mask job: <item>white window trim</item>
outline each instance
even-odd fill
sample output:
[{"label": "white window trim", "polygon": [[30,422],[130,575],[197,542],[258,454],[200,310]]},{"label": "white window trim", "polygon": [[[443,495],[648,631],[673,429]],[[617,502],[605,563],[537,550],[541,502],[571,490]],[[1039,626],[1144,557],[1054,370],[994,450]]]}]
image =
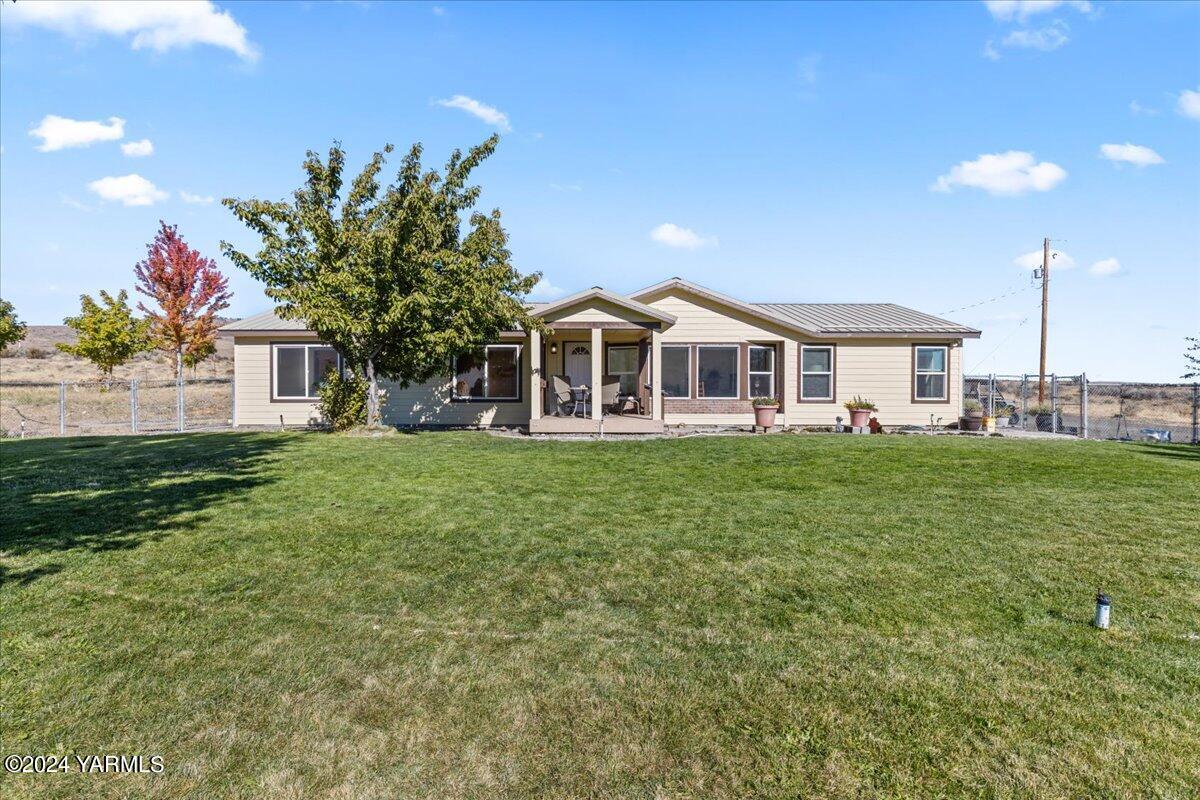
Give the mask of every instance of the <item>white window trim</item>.
[{"label": "white window trim", "polygon": [[[949,347],[944,345],[917,345],[914,349],[914,380],[913,395],[916,400],[925,401],[944,401],[948,399],[949,379]],[[943,384],[943,393],[939,396],[920,396],[919,391],[920,383],[917,379],[923,375],[940,375],[944,377]],[[921,370],[920,365],[920,350],[943,350],[943,370]]]},{"label": "white window trim", "polygon": [[[281,395],[278,390],[278,386],[280,370],[278,360],[278,352],[282,349],[305,349],[304,368],[305,377],[304,384],[307,388],[310,384],[310,358],[306,350],[316,348],[332,348],[332,346],[322,342],[271,342],[272,376],[271,396],[273,401],[319,401],[319,395]],[[340,354],[335,352],[338,371],[342,370],[342,360]]]},{"label": "white window trim", "polygon": [[[693,396],[692,373],[692,367],[691,360],[693,348],[689,345],[667,345],[665,344],[660,347],[664,354],[668,349],[685,351],[686,357],[686,362],[685,379],[687,387],[687,391],[684,396],[662,394],[663,398],[680,399],[691,399]],[[665,365],[665,355],[661,357]]]},{"label": "white window trim", "polygon": [[[741,396],[740,383],[741,366],[740,361],[742,347],[738,345],[717,345],[697,345],[697,373],[696,398],[706,400],[713,399],[718,400],[737,399]],[[701,398],[699,394],[700,380],[699,371],[700,351],[706,349],[733,349],[735,353],[735,373],[734,394],[730,396],[718,396],[706,395]]]},{"label": "white window trim", "polygon": [[[607,374],[616,376],[629,375],[640,376],[640,370],[637,365],[638,357],[639,345],[635,343],[633,344],[610,344],[607,351],[608,361],[608,369]],[[634,369],[629,372],[620,372],[612,370],[612,360],[611,355],[614,350],[633,350],[635,354],[634,365]],[[635,381],[635,388],[638,382]]]},{"label": "white window trim", "polygon": [[[484,397],[461,396],[457,394],[457,356],[453,361],[452,367],[453,373],[451,380],[451,396],[453,400],[463,402],[515,401],[520,399],[522,378],[521,374],[521,345],[515,344],[490,344],[483,347],[485,356],[483,367]],[[489,390],[489,380],[488,359],[490,352],[495,349],[509,349],[515,351],[516,357],[516,366],[518,374],[516,384],[518,394],[511,396],[491,396]]]},{"label": "white window trim", "polygon": [[[801,345],[800,396],[802,400],[823,400],[832,402],[835,396],[834,381],[834,362],[835,352],[833,346],[827,345]],[[824,350],[829,352],[829,371],[822,371],[804,370],[804,357],[805,350]],[[811,396],[804,393],[804,376],[829,376],[829,394],[821,396]]]},{"label": "white window trim", "polygon": [[[770,375],[770,393],[764,396],[776,398],[776,382],[775,378],[776,370],[776,348],[772,345],[749,344],[747,349],[748,365],[748,380],[752,379],[755,375]],[[771,369],[769,372],[765,371],[757,371],[749,370],[750,358],[750,351],[756,349],[761,349],[769,351],[771,355]]]}]

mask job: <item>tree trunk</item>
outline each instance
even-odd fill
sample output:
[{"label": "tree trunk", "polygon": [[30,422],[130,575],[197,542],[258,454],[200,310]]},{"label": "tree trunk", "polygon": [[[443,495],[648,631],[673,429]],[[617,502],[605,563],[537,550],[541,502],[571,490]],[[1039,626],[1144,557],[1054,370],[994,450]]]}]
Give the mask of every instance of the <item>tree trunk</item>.
[{"label": "tree trunk", "polygon": [[365,372],[368,383],[367,400],[367,424],[368,428],[375,428],[379,423],[378,383],[372,358],[368,358],[365,363]]}]

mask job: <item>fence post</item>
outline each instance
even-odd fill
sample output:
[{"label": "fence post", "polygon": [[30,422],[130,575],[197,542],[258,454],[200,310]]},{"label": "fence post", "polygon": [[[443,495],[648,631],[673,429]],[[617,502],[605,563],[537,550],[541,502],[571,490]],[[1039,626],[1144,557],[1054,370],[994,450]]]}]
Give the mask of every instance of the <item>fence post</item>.
[{"label": "fence post", "polygon": [[1080,378],[1080,414],[1081,418],[1080,431],[1080,438],[1086,439],[1088,435],[1089,396],[1088,391],[1088,383],[1086,373],[1081,373]]},{"label": "fence post", "polygon": [[1051,433],[1058,433],[1058,426],[1059,404],[1057,375],[1052,372],[1051,379],[1051,404],[1052,408],[1051,421]]},{"label": "fence post", "polygon": [[994,418],[995,402],[994,404],[995,390],[995,374],[991,373],[989,376],[989,393],[988,416]]},{"label": "fence post", "polygon": [[66,434],[66,382],[61,380],[59,395],[59,433],[61,437]]},{"label": "fence post", "polygon": [[182,372],[177,377],[177,432],[183,432],[185,423],[184,414],[184,386]]},{"label": "fence post", "polygon": [[1192,431],[1191,444],[1200,444],[1200,384],[1194,383],[1192,394]]},{"label": "fence post", "polygon": [[137,433],[137,410],[138,403],[137,398],[138,380],[135,378],[130,380],[130,411],[131,433]]},{"label": "fence post", "polygon": [[1030,415],[1030,392],[1028,392],[1027,380],[1031,378],[1027,375],[1021,374],[1021,428],[1024,432],[1026,421]]}]

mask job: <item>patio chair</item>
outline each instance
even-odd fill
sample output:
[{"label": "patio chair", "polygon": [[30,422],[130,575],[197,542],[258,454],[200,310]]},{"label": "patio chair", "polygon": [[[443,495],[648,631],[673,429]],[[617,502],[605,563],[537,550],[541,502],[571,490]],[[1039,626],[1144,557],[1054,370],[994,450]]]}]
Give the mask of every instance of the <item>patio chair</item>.
[{"label": "patio chair", "polygon": [[571,391],[570,384],[566,376],[562,375],[553,375],[551,378],[553,396],[555,401],[555,416],[564,416],[573,413],[574,398]]},{"label": "patio chair", "polygon": [[620,396],[620,381],[619,376],[613,375],[604,375],[601,388],[601,402],[603,411],[611,411],[620,412],[620,406],[624,404]]}]

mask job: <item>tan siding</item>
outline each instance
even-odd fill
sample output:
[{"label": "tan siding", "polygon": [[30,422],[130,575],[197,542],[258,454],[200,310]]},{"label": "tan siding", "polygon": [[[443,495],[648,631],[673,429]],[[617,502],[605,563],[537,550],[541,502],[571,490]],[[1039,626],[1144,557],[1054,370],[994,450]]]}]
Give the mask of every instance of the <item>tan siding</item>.
[{"label": "tan siding", "polygon": [[569,309],[549,314],[544,318],[548,322],[560,323],[575,322],[638,322],[657,321],[634,310],[597,298],[593,298]]},{"label": "tan siding", "polygon": [[385,381],[383,385],[387,392],[383,410],[383,421],[388,425],[512,426],[528,424],[530,411],[528,396],[529,377],[527,363],[522,368],[522,399],[518,402],[494,403],[479,401],[467,403],[449,402],[452,378],[438,379],[404,389]]},{"label": "tan siding", "polygon": [[520,400],[511,402],[474,401],[470,402],[450,402],[452,378],[448,376],[403,389],[388,381],[381,382],[386,394],[382,412],[383,423],[391,425],[504,426],[528,425],[530,409],[528,396],[530,380],[526,337],[522,342],[520,368]]},{"label": "tan siding", "polygon": [[[884,426],[915,425],[929,425],[931,412],[944,425],[956,420],[960,410],[962,385],[961,359],[962,355],[961,339],[949,343],[948,403],[913,403],[912,398],[912,342],[907,340],[836,339],[836,403],[794,403],[789,410],[789,425],[833,425],[838,415],[848,421],[848,414],[841,404],[858,394],[876,404],[879,409],[875,416]],[[791,398],[797,397],[793,386]]]},{"label": "tan siding", "polygon": [[279,336],[235,337],[235,426],[279,426],[281,414],[286,425],[306,425],[318,419],[315,403],[295,402],[271,402],[271,386],[270,343],[275,342],[300,341],[316,341],[314,336],[277,335]]},{"label": "tan siding", "polygon": [[669,293],[651,300],[646,304],[677,317],[677,322],[663,331],[663,343],[682,342],[710,342],[773,341],[792,336],[786,328],[778,327],[737,311],[713,304],[700,298],[685,297],[682,293]]}]

